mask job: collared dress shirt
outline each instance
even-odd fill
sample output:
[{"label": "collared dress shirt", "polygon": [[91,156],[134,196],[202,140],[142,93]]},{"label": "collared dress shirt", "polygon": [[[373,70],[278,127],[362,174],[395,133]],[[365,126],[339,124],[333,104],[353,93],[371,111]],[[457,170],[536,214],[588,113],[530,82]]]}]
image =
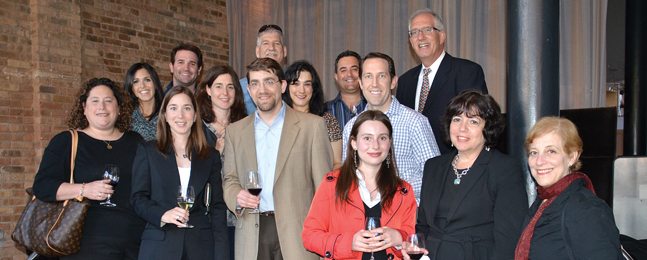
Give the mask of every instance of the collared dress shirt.
[{"label": "collared dress shirt", "polygon": [[261,198],[259,208],[260,212],[274,211],[273,189],[277,158],[278,154],[281,136],[285,117],[286,105],[282,100],[282,106],[279,112],[273,121],[271,126],[261,119],[257,111],[255,114],[255,123],[254,121],[255,136],[256,154],[259,178],[262,186],[262,190],[260,194]]},{"label": "collared dress shirt", "polygon": [[[428,77],[429,77],[429,84],[430,89],[436,74],[443,59],[445,55],[445,54],[444,50],[441,55],[433,64],[429,67],[431,70]],[[424,70],[427,68],[423,63],[422,66],[421,71],[419,75],[418,82],[416,90],[416,94],[415,111],[419,111],[419,103],[421,92],[424,74]],[[430,99],[429,97],[428,100]]]},{"label": "collared dress shirt", "polygon": [[[396,160],[400,178],[410,183],[413,188],[418,205],[420,201],[420,193],[422,182],[424,164],[428,159],[441,155],[428,120],[425,116],[399,103],[396,98],[392,95],[392,102],[386,113],[393,127],[393,141]],[[357,117],[354,117],[348,121],[343,131],[343,139],[342,160],[345,161],[347,145],[352,127]],[[368,105],[362,112],[369,110]]]},{"label": "collared dress shirt", "polygon": [[362,94],[361,99],[356,106],[354,106],[351,110],[342,99],[341,92],[339,92],[336,98],[325,103],[327,107],[329,113],[333,114],[338,121],[342,129],[344,129],[346,123],[352,118],[365,109],[367,102]]}]

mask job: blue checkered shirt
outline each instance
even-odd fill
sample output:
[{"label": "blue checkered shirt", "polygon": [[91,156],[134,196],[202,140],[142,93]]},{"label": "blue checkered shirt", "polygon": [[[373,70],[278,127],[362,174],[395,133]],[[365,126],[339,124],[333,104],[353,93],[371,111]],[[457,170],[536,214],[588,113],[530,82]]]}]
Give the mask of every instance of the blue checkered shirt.
[{"label": "blue checkered shirt", "polygon": [[[396,162],[400,178],[406,181],[412,185],[417,203],[419,204],[423,173],[424,164],[428,159],[441,155],[438,147],[431,127],[427,118],[421,114],[399,103],[396,98],[392,95],[392,102],[386,113],[389,118],[393,128],[393,139]],[[355,117],[348,121],[343,131],[343,140],[342,159],[346,159],[346,151],[351,130],[357,117]],[[362,112],[366,111],[370,108],[367,106]]]},{"label": "blue checkered shirt", "polygon": [[366,106],[367,106],[367,102],[363,95],[362,96],[360,101],[354,108],[355,113],[350,109],[342,99],[340,91],[336,98],[325,103],[327,107],[329,113],[333,114],[339,123],[341,128],[344,129],[345,125],[349,120],[357,115],[357,112],[364,111]]}]

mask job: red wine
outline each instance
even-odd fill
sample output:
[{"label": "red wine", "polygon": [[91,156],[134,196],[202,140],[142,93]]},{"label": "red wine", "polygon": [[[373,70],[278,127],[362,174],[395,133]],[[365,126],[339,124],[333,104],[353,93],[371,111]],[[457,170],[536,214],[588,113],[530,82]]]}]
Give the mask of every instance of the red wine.
[{"label": "red wine", "polygon": [[249,190],[248,188],[248,192],[253,195],[256,196],[257,196],[261,193],[262,189],[263,188],[250,188]]},{"label": "red wine", "polygon": [[417,260],[421,258],[424,254],[424,252],[422,251],[410,251],[412,252],[407,252],[407,253],[410,257],[413,260]]}]

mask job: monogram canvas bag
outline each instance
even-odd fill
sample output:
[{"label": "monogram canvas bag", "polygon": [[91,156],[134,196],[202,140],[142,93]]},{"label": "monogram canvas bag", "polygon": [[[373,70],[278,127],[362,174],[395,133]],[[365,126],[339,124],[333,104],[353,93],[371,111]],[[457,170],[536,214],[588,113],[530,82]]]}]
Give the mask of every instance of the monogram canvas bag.
[{"label": "monogram canvas bag", "polygon": [[[28,249],[46,257],[55,257],[68,255],[76,253],[80,250],[81,238],[84,226],[87,211],[90,205],[90,201],[81,196],[71,199],[63,201],[51,203],[43,202],[34,197],[30,187],[27,191],[31,198],[17,223],[16,227],[11,237],[14,241]],[[76,130],[70,129],[72,136],[70,183],[74,183],[73,175],[78,141],[78,134]]]}]

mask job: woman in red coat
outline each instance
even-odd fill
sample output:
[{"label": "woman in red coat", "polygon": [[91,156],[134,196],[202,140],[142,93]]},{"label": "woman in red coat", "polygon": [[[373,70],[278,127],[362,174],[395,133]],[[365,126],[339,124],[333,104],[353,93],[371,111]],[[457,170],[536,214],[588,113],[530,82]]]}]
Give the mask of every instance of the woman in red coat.
[{"label": "woman in red coat", "polygon": [[[372,252],[375,260],[384,259],[399,259],[403,256],[399,251],[403,242],[415,229],[416,202],[411,185],[398,177],[392,146],[392,126],[387,116],[380,111],[370,110],[359,115],[351,131],[346,159],[340,170],[329,173],[324,178],[314,197],[308,216],[305,221],[302,236],[306,249],[329,259],[370,259]],[[370,231],[364,230],[366,217],[378,217],[382,227]]]}]

